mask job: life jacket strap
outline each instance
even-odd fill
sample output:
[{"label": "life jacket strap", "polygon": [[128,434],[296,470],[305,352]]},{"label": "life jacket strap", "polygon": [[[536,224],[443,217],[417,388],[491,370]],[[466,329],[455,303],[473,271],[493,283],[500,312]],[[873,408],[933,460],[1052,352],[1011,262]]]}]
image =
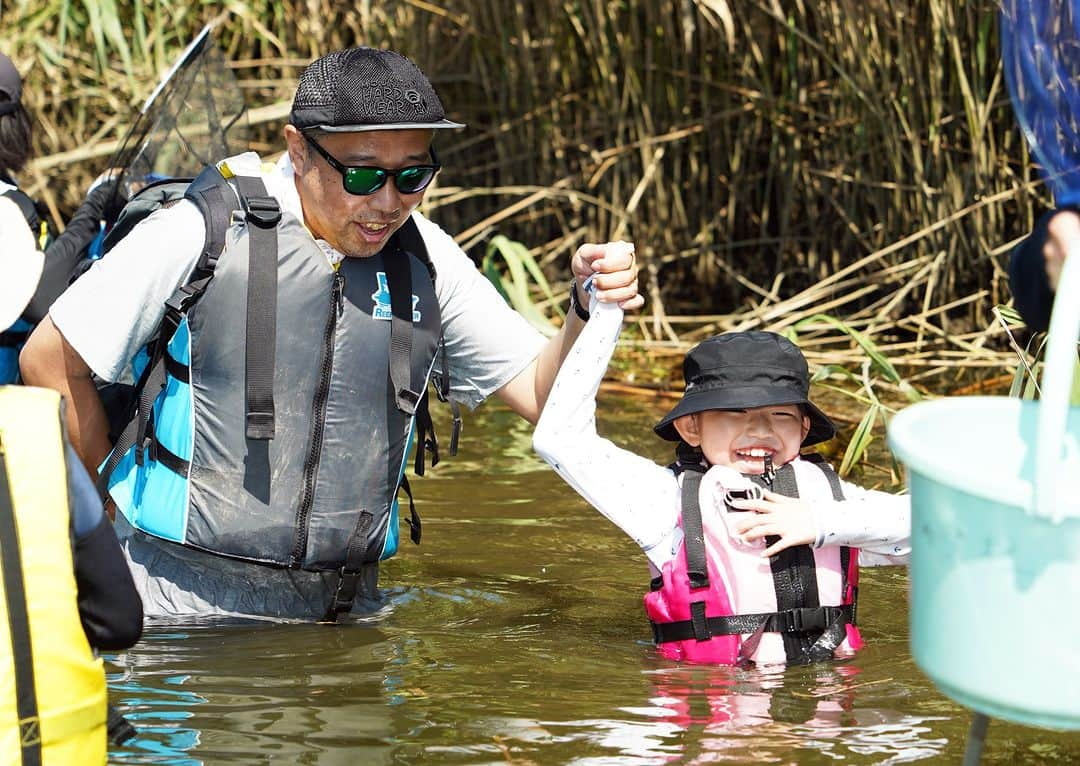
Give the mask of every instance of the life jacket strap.
[{"label": "life jacket strap", "polygon": [[419,545],[422,537],[422,526],[421,519],[416,509],[408,478],[403,474],[401,479],[400,488],[404,490],[409,499],[410,515],[407,521],[410,527],[410,539],[414,544]]},{"label": "life jacket strap", "polygon": [[[383,262],[391,304],[391,325],[389,355],[389,373],[397,407],[402,412],[410,416],[415,414],[423,392],[417,391],[411,379],[411,362],[413,323],[413,313],[411,263],[406,250],[400,243],[400,239],[395,239],[396,248],[384,256]],[[410,218],[401,228],[415,227]]]},{"label": "life jacket strap", "polygon": [[0,333],[0,347],[17,347],[25,343],[29,335],[29,331],[15,331],[7,330]]},{"label": "life jacket strap", "polygon": [[9,485],[2,440],[0,442],[0,560],[8,620],[9,636],[13,660],[13,674],[16,712],[18,716],[21,762],[27,766],[40,765],[42,761],[38,703],[36,693],[30,625],[14,504]]},{"label": "life jacket strap", "polygon": [[121,745],[138,735],[135,728],[116,708],[109,704],[107,712],[106,728],[108,740],[115,745]]},{"label": "life jacket strap", "polygon": [[684,472],[682,488],[682,525],[684,533],[684,551],[687,563],[687,573],[692,591],[709,587],[706,551],[700,505],[699,490],[703,477],[703,473],[691,469]]},{"label": "life jacket strap", "polygon": [[344,563],[338,573],[338,583],[330,605],[322,620],[324,622],[337,622],[341,614],[348,613],[352,607],[364,568],[364,556],[367,546],[368,530],[373,520],[372,514],[367,511],[361,511],[347,549]]},{"label": "life jacket strap", "polygon": [[277,225],[281,219],[281,211],[276,199],[268,195],[261,178],[237,175],[236,182],[249,230],[245,360],[246,438],[256,440],[272,440],[275,432],[275,412],[273,390],[275,361],[278,265]]},{"label": "life jacket strap", "polygon": [[842,626],[854,622],[855,612],[853,605],[796,608],[778,612],[708,617],[698,620],[689,620],[661,623],[650,621],[652,627],[654,640],[658,644],[676,641],[695,640],[702,641],[719,636],[750,634],[760,631],[791,635],[825,631],[835,625]]}]

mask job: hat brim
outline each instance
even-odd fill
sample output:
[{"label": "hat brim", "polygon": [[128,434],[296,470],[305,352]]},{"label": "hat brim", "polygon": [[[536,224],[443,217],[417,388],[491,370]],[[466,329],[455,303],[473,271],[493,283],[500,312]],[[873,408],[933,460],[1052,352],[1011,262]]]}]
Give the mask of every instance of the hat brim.
[{"label": "hat brim", "polygon": [[415,122],[380,124],[368,124],[337,126],[319,124],[307,126],[299,129],[304,130],[316,129],[329,133],[344,133],[365,132],[389,130],[434,129],[463,129],[467,125],[444,119],[437,122]]},{"label": "hat brim", "polygon": [[807,447],[833,438],[837,431],[835,424],[818,408],[799,392],[770,389],[759,387],[727,387],[705,388],[688,392],[676,405],[654,428],[656,434],[668,441],[682,441],[674,423],[677,419],[684,416],[710,410],[744,410],[758,407],[796,404],[802,406],[810,421],[810,428],[801,445]]},{"label": "hat brim", "polygon": [[0,197],[0,239],[3,243],[0,254],[0,331],[6,330],[18,319],[33,296],[39,282],[44,263],[44,253],[37,249],[30,229],[18,206],[11,200]]}]

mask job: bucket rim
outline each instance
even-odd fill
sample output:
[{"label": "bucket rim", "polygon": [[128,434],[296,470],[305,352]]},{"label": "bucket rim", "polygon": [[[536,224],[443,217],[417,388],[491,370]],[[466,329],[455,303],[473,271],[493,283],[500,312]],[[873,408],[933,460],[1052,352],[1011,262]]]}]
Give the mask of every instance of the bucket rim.
[{"label": "bucket rim", "polygon": [[1033,494],[1030,481],[1019,476],[988,472],[975,473],[961,470],[944,471],[933,450],[926,449],[927,435],[917,432],[928,421],[944,422],[943,412],[963,414],[969,416],[979,410],[984,416],[988,409],[997,409],[999,416],[1016,422],[1025,408],[1034,410],[1038,405],[1014,397],[994,396],[967,396],[946,398],[914,404],[897,413],[890,421],[887,433],[888,445],[896,457],[906,466],[908,471],[982,499],[1027,510],[1031,507]]}]

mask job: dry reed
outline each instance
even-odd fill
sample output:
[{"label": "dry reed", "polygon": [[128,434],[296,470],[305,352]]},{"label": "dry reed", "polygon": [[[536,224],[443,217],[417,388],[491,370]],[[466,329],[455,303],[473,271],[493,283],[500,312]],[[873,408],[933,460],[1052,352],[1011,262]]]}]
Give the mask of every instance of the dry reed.
[{"label": "dry reed", "polygon": [[[218,36],[252,107],[262,108],[253,143],[273,151],[298,72],[314,55],[357,43],[391,47],[411,56],[431,76],[452,116],[470,125],[464,132],[438,138],[445,171],[425,208],[478,257],[496,232],[526,242],[554,285],[566,276],[566,254],[583,241],[623,236],[636,242],[650,308],[636,322],[645,348],[679,348],[708,333],[756,326],[784,330],[825,311],[839,317],[903,363],[944,380],[961,368],[998,368],[1016,361],[990,308],[1007,300],[1006,245],[1031,228],[1034,208],[1049,201],[1028,158],[1004,92],[997,50],[996,4],[990,0],[792,0],[646,0],[640,2],[451,0],[342,4],[321,0],[231,2]],[[70,211],[160,71],[217,9],[208,5],[49,1],[1,5],[2,46],[27,74],[27,96],[38,118],[38,163],[25,180],[58,214]],[[833,326],[808,324],[798,334],[813,362],[857,362],[860,348]]]}]

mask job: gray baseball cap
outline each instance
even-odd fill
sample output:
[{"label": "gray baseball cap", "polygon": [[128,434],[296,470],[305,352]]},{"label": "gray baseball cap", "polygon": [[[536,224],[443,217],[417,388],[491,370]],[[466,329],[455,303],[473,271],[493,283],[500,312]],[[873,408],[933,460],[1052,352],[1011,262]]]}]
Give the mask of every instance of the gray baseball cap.
[{"label": "gray baseball cap", "polygon": [[466,126],[447,119],[441,102],[427,78],[410,60],[396,52],[365,47],[334,51],[312,62],[301,75],[290,115],[290,123],[301,130],[317,128],[329,132],[355,132],[383,130],[462,128]]}]

